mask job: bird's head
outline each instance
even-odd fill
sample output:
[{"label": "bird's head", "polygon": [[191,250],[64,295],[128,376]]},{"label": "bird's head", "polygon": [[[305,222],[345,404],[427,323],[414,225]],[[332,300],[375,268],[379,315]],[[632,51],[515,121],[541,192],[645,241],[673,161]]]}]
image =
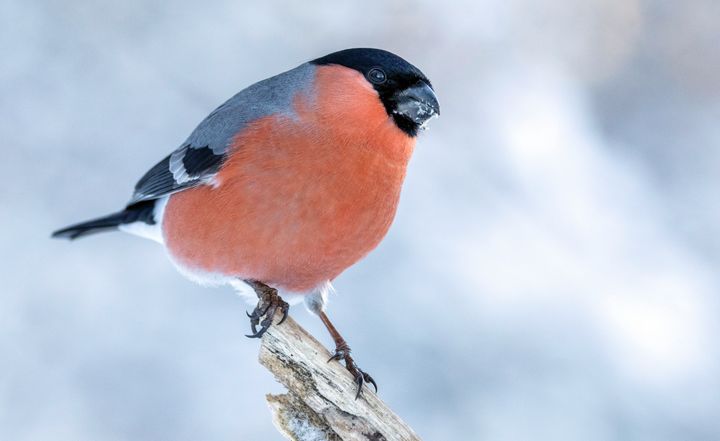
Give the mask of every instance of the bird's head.
[{"label": "bird's head", "polygon": [[428,121],[440,113],[439,104],[429,79],[417,68],[399,56],[384,50],[367,48],[355,48],[332,53],[311,62],[316,65],[339,65],[358,71],[370,83],[377,93],[388,114],[402,131],[412,137],[416,136],[419,130],[425,128]]}]

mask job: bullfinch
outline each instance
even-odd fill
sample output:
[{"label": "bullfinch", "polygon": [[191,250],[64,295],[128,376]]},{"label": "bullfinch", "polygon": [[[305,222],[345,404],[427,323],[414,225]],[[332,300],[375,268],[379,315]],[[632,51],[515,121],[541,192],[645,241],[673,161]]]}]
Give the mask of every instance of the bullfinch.
[{"label": "bullfinch", "polygon": [[350,348],[327,317],[325,307],[332,280],[375,248],[386,234],[394,218],[406,170],[418,133],[439,111],[439,104],[430,81],[419,69],[393,53],[379,49],[357,48],[331,53],[245,88],[209,114],[180,146],[150,169],[137,183],[131,199],[124,209],[115,213],[58,230],[52,237],[75,239],[99,232],[118,230],[155,240],[164,246],[171,261],[182,274],[199,283],[211,285],[229,284],[258,298],[257,305],[250,315],[252,337],[261,337],[272,324],[278,310],[283,322],[290,308],[280,295],[291,302],[300,300],[323,321],[337,345],[331,360],[343,361],[357,384],[357,398],[366,382],[377,386],[371,376],[359,368],[350,354]]}]

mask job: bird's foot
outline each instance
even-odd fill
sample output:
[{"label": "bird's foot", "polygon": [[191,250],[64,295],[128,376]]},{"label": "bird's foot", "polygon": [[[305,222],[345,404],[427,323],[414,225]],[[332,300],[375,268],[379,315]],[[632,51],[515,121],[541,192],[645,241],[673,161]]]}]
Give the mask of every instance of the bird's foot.
[{"label": "bird's foot", "polygon": [[[279,310],[283,316],[277,325],[284,322],[288,315],[289,308],[289,304],[280,297],[276,289],[267,286],[258,282],[255,282],[250,284],[255,290],[259,298],[257,305],[252,313],[247,313],[251,324],[252,334],[246,336],[250,338],[260,338],[269,328],[273,323],[275,315]],[[259,324],[259,331],[257,328]]]},{"label": "bird's foot", "polygon": [[357,386],[357,391],[355,399],[359,399],[364,384],[368,383],[373,385],[373,386],[377,394],[377,385],[372,377],[367,373],[361,370],[350,355],[350,349],[347,344],[343,344],[336,347],[335,353],[333,355],[327,362],[334,361],[344,360],[346,369],[351,373]]}]

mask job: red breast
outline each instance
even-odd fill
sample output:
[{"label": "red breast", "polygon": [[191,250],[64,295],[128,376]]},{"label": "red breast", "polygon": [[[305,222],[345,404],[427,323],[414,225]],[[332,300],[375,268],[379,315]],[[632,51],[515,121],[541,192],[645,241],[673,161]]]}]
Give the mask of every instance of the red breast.
[{"label": "red breast", "polygon": [[236,135],[229,156],[217,176],[215,186],[205,185],[174,194],[169,199],[162,225],[165,242],[172,257],[184,267],[236,277],[255,279],[292,292],[306,292],[335,277],[376,247],[387,231],[394,217],[407,164],[414,146],[414,139],[400,130],[389,117],[376,92],[359,72],[340,66],[322,66],[317,68],[313,96],[296,96],[293,106],[296,115],[273,115],[256,120]]}]

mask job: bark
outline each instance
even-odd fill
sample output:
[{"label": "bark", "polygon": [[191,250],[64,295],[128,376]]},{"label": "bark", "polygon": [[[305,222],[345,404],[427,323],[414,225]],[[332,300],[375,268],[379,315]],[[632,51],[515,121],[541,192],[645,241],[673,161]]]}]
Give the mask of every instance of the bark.
[{"label": "bark", "polygon": [[305,441],[329,440],[334,441],[408,441],[421,439],[369,388],[365,387],[359,399],[355,399],[357,387],[348,371],[338,362],[327,362],[331,355],[328,350],[289,317],[283,324],[271,326],[262,339],[259,358],[261,364],[271,371],[277,380],[288,389],[288,393],[281,395],[268,395],[267,399],[273,414],[273,420],[278,430],[290,440]]}]

